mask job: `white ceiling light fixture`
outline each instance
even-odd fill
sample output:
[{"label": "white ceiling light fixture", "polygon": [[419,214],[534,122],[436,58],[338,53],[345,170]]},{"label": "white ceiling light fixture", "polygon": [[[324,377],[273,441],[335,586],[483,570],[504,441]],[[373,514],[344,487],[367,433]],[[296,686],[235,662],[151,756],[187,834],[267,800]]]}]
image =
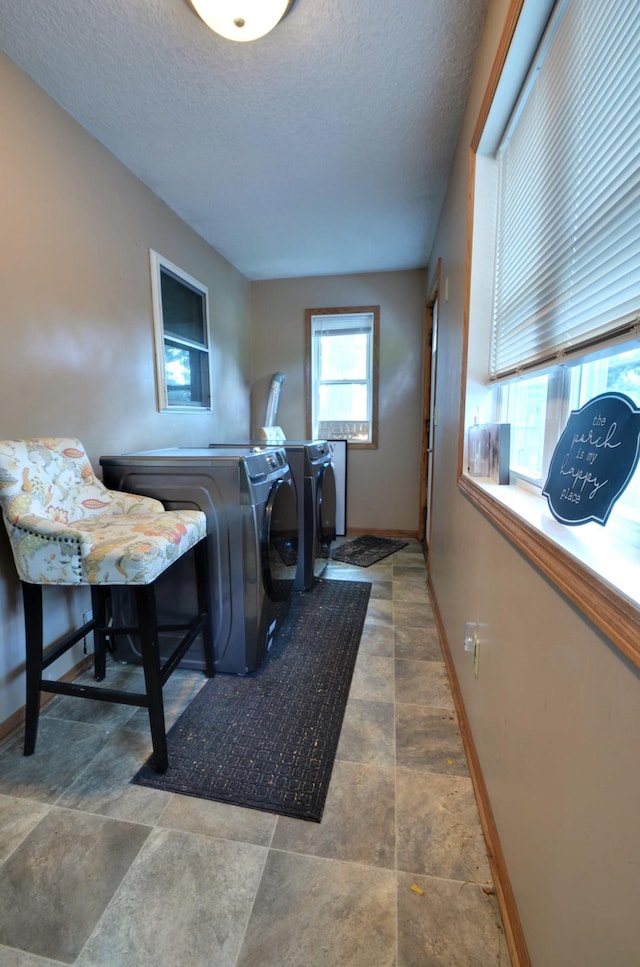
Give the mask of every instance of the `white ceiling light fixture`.
[{"label": "white ceiling light fixture", "polygon": [[295,0],[191,0],[192,5],[203,21],[215,32],[228,39],[243,42],[255,40],[269,33],[287,14],[294,5]]}]

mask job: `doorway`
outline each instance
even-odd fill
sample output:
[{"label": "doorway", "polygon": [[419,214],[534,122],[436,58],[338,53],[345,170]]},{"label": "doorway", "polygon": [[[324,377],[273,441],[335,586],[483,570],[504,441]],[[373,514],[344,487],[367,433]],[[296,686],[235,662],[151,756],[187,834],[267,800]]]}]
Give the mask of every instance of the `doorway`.
[{"label": "doorway", "polygon": [[425,539],[427,546],[427,562],[429,566],[433,515],[433,480],[435,449],[435,431],[437,423],[436,402],[438,327],[438,297],[432,307],[430,356],[429,361],[430,378],[429,383],[429,411],[427,449],[426,511],[425,516]]},{"label": "doorway", "polygon": [[423,406],[423,430],[420,489],[420,507],[418,536],[425,546],[428,566],[433,517],[433,481],[435,442],[435,430],[437,421],[436,406],[437,357],[438,339],[438,302],[440,267],[438,262],[434,300],[426,307],[425,324]]}]

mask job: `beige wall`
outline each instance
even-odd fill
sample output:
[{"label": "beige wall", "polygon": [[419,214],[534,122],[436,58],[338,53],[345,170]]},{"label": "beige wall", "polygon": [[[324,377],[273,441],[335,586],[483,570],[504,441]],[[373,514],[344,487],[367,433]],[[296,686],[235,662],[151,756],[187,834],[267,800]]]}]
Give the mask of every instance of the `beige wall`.
[{"label": "beige wall", "polygon": [[[442,258],[442,273],[448,280],[449,301],[441,305],[440,327],[432,577],[488,789],[534,967],[626,967],[640,963],[637,899],[640,894],[640,838],[637,833],[640,792],[638,741],[640,734],[640,675],[598,631],[589,623],[456,491],[456,472],[463,327],[468,180],[468,147],[508,7],[508,0],[492,0],[466,119],[431,260]],[[463,650],[464,622],[474,621],[482,624],[479,677],[474,679],[472,657]]]},{"label": "beige wall", "polygon": [[[3,349],[0,365],[1,437],[75,435],[83,441],[96,467],[101,454],[184,443],[201,444],[216,438],[224,441],[249,433],[250,309],[249,282],[190,229],[9,61],[0,54],[0,112],[3,120],[0,141],[0,327]],[[211,312],[213,412],[185,416],[156,412],[149,257],[151,247],[209,286]],[[0,723],[22,706],[24,699],[22,668],[24,659],[21,600],[3,527],[0,534]],[[61,633],[87,607],[84,592],[51,594],[50,633]]]},{"label": "beige wall", "polygon": [[418,521],[420,470],[425,272],[411,271],[256,282],[252,284],[252,349],[253,353],[252,422],[253,433],[263,424],[269,384],[273,373],[280,371],[285,374],[276,421],[289,439],[305,439],[305,308],[380,305],[379,424],[378,450],[348,450],[346,522],[348,529],[417,532]]}]

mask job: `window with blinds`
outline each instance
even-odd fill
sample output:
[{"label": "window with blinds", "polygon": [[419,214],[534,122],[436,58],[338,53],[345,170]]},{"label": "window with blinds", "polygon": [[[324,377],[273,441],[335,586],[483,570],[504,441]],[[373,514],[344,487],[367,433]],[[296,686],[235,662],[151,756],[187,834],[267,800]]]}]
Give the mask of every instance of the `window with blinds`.
[{"label": "window with blinds", "polygon": [[489,378],[500,380],[589,352],[606,342],[637,334],[640,315],[640,164],[640,21],[637,4],[626,0],[562,0],[555,7],[542,42],[499,148],[499,201],[496,253],[496,273]]},{"label": "window with blinds", "polygon": [[[639,4],[628,0],[509,0],[500,42],[471,138],[471,189],[469,193],[468,282],[465,304],[463,411],[458,451],[458,487],[474,507],[627,656],[637,662],[640,633],[640,467],[633,475],[603,528],[593,521],[580,527],[565,527],[553,519],[542,493],[551,459],[570,414],[601,393],[622,393],[640,405],[640,335],[637,320],[640,309],[639,206],[640,176],[640,72],[636,57],[640,28]],[[510,424],[510,485],[503,486],[469,475],[469,428],[489,421]]]}]

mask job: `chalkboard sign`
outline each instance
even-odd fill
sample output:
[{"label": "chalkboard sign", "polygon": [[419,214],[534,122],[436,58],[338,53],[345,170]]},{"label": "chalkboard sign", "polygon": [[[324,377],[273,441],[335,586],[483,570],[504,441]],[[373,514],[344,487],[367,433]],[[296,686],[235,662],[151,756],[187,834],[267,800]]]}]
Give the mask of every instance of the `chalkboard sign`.
[{"label": "chalkboard sign", "polygon": [[615,503],[629,483],[638,462],[640,442],[640,411],[628,396],[613,392],[596,396],[579,409],[572,412],[555,449],[543,493],[547,498],[551,512],[558,521],[567,525],[578,525],[594,521],[604,526]]}]

